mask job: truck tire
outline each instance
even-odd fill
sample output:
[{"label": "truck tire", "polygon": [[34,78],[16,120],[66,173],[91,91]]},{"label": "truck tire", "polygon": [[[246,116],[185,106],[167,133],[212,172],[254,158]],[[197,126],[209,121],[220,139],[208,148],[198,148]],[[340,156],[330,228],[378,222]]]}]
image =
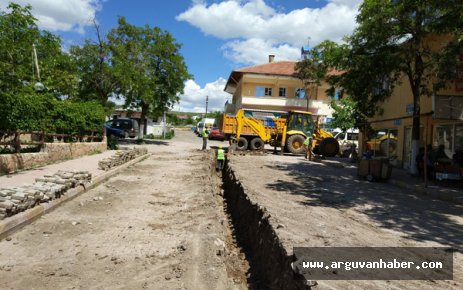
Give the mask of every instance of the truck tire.
[{"label": "truck tire", "polygon": [[305,150],[303,144],[305,140],[304,136],[295,134],[297,135],[293,135],[288,138],[286,143],[286,147],[289,152],[295,154],[301,154],[305,152]]},{"label": "truck tire", "polygon": [[333,157],[337,155],[339,153],[340,147],[338,142],[335,138],[331,137],[330,137],[323,139],[320,143],[319,148],[321,155],[329,157]]},{"label": "truck tire", "polygon": [[250,149],[253,150],[262,150],[264,147],[265,143],[261,138],[257,137],[255,138],[253,138],[250,143]]},{"label": "truck tire", "polygon": [[237,146],[236,149],[239,150],[246,150],[248,147],[248,140],[246,138],[242,137],[240,137],[237,142]]}]

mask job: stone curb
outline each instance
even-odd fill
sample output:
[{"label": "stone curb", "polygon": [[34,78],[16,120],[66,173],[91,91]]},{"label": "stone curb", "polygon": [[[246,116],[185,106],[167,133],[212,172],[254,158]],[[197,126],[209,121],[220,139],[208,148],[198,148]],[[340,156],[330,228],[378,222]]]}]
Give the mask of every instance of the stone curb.
[{"label": "stone curb", "polygon": [[150,153],[138,157],[124,164],[107,171],[96,177],[91,182],[84,184],[86,185],[70,189],[62,196],[58,199],[56,199],[47,203],[44,203],[0,221],[0,239],[1,239],[15,231],[37,219],[46,213],[51,211],[58,206],[63,203],[74,198],[82,193],[94,188],[128,167],[149,157]]},{"label": "stone curb", "polygon": [[463,205],[463,196],[458,196],[457,194],[453,194],[448,192],[441,192],[437,190],[433,190],[429,188],[425,188],[422,186],[413,186],[401,181],[391,179],[387,182],[398,187],[412,191],[412,193],[417,193],[421,195],[425,195],[434,198],[452,203],[457,204]]}]

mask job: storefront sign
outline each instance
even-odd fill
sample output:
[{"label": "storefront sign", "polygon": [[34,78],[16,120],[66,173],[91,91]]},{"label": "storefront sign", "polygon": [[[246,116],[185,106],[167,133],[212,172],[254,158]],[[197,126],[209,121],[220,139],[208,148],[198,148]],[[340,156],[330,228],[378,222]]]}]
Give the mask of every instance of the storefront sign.
[{"label": "storefront sign", "polygon": [[393,122],[395,123],[393,124],[397,126],[401,125],[402,122],[401,121],[403,120],[399,119],[395,119]]}]

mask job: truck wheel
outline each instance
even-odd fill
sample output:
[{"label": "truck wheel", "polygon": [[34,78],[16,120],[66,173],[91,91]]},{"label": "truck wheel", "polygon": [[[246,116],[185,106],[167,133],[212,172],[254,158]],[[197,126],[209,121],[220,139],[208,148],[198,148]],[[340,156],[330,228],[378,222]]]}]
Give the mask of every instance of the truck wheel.
[{"label": "truck wheel", "polygon": [[304,150],[303,144],[305,140],[304,136],[300,135],[293,135],[289,137],[286,143],[286,147],[289,152],[295,154],[300,154],[304,153],[305,149]]},{"label": "truck wheel", "polygon": [[333,137],[329,137],[324,139],[320,142],[319,148],[321,155],[329,157],[333,157],[337,155],[339,153],[339,149],[340,149],[338,141],[334,138]]},{"label": "truck wheel", "polygon": [[264,147],[265,143],[261,138],[257,137],[253,139],[252,139],[250,143],[250,149],[253,150],[262,150]]},{"label": "truck wheel", "polygon": [[239,150],[246,150],[248,147],[248,140],[246,138],[242,137],[240,137],[237,142],[237,146],[236,149]]}]

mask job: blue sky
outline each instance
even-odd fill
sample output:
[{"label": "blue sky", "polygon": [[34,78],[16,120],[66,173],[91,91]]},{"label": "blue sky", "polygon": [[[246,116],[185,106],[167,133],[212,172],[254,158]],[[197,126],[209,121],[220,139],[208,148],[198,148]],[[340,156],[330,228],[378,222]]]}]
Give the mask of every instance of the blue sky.
[{"label": "blue sky", "polygon": [[[187,81],[180,103],[173,108],[177,110],[204,112],[205,95],[209,95],[210,109],[219,111],[230,95],[222,91],[226,80],[233,69],[267,62],[268,54],[276,54],[275,60],[298,60],[301,45],[306,44],[309,36],[312,46],[326,39],[340,42],[344,35],[351,33],[355,25],[355,18],[360,0],[180,0],[14,0],[20,4],[30,3],[33,7],[33,13],[39,20],[40,27],[61,35],[65,46],[81,44],[85,38],[94,38],[95,34],[92,25],[92,18],[96,19],[103,34],[116,26],[118,16],[125,16],[130,24],[157,26],[170,32],[182,46],[182,53],[194,79]],[[0,0],[0,8],[5,10],[8,0]]]}]

